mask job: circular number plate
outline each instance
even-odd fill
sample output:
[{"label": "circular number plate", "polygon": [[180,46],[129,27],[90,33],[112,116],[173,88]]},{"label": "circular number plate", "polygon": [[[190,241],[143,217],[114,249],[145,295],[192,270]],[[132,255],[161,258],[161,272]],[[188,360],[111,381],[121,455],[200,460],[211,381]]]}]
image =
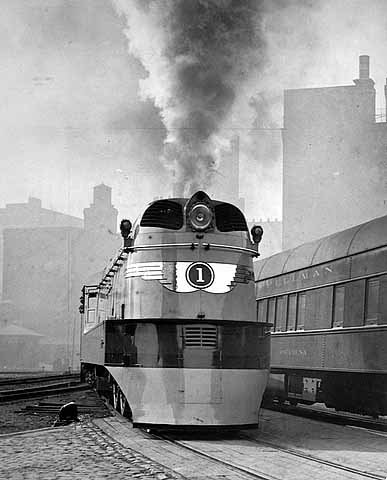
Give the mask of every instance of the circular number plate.
[{"label": "circular number plate", "polygon": [[211,266],[206,263],[200,262],[195,262],[188,266],[186,273],[186,278],[188,283],[193,287],[201,289],[209,287],[213,283],[214,279],[214,272]]}]

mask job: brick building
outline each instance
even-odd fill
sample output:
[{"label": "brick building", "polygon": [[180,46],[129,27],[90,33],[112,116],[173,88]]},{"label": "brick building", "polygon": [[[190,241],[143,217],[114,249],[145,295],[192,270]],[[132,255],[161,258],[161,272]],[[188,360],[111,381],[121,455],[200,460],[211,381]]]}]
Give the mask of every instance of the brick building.
[{"label": "brick building", "polygon": [[[354,85],[320,88],[308,88],[285,91],[284,103],[283,156],[283,248],[287,249],[366,221],[385,214],[387,207],[387,124],[384,117],[376,119],[374,82],[369,75],[369,56],[360,56],[359,78],[354,81]],[[387,82],[385,92],[387,101]]]},{"label": "brick building", "polygon": [[53,226],[39,226],[38,220],[32,225],[26,222],[17,228],[7,228],[3,230],[4,241],[3,298],[7,304],[11,304],[9,322],[30,329],[44,336],[40,341],[40,345],[45,345],[40,354],[41,363],[49,367],[58,358],[68,365],[77,366],[78,360],[76,354],[79,341],[79,317],[78,310],[81,287],[90,276],[102,271],[121,244],[121,239],[117,232],[117,211],[111,203],[111,189],[103,184],[94,188],[93,202],[90,207],[85,209],[85,229],[81,219],[77,219],[76,226],[55,226],[56,216],[53,216]]},{"label": "brick building", "polygon": [[42,208],[41,200],[36,198],[30,197],[27,203],[18,203],[6,204],[5,208],[0,208],[0,300],[2,299],[3,281],[3,231],[7,228],[23,228],[46,227],[68,227],[83,228],[83,220],[79,218],[48,209]]}]

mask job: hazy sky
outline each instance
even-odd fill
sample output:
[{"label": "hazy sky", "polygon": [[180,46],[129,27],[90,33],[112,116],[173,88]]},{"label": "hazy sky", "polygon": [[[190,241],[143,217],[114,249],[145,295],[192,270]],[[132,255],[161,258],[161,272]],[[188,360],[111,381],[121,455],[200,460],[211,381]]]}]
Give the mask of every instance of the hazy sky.
[{"label": "hazy sky", "polygon": [[[140,207],[157,196],[171,194],[169,174],[160,159],[166,134],[159,104],[156,108],[151,94],[145,101],[140,82],[147,79],[150,67],[133,48],[133,35],[143,35],[144,43],[154,36],[145,16],[130,19],[128,13],[136,2],[129,0],[2,0],[0,22],[0,87],[2,94],[0,110],[1,167],[0,188],[0,208],[7,203],[24,202],[31,196],[42,198],[43,206],[79,216],[91,200],[93,185],[103,182],[113,187],[113,203],[119,210],[119,215],[134,217]],[[264,1],[256,0],[261,12],[259,27],[264,37],[260,53],[266,60],[251,67],[238,91],[227,121],[234,131],[241,133],[241,192],[247,199],[247,217],[281,217],[280,133],[276,130],[259,133],[246,130],[254,125],[281,127],[283,89],[351,84],[358,75],[358,55],[367,54],[371,56],[371,75],[377,84],[377,108],[385,108],[383,88],[387,74],[387,2],[383,0],[331,0],[309,1],[278,0]],[[229,0],[201,0],[205,3],[229,3]],[[262,142],[262,134],[272,138],[273,142]],[[181,0],[163,0],[172,6]],[[229,130],[219,136],[227,141]],[[152,0],[143,0],[144,5],[153,4]]]}]

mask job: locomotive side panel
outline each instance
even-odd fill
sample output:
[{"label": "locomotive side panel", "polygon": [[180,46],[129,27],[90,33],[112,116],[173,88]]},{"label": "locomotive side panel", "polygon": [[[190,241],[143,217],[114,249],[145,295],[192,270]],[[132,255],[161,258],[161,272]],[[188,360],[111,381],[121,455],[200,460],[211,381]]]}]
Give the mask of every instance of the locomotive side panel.
[{"label": "locomotive side panel", "polygon": [[81,362],[99,365],[103,365],[105,361],[105,322],[99,324],[90,330],[82,336],[81,351]]}]

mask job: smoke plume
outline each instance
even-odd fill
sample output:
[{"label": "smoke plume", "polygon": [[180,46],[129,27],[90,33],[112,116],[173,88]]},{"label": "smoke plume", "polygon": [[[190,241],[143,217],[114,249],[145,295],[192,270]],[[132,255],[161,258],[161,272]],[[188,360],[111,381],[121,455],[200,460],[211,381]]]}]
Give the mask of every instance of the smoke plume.
[{"label": "smoke plume", "polygon": [[147,72],[147,77],[140,82],[140,92],[143,99],[152,99],[159,110],[167,132],[162,158],[163,162],[174,174],[178,195],[188,194],[199,188],[206,188],[210,183],[218,161],[216,153],[219,133],[231,111],[241,87],[264,62],[264,42],[262,33],[261,0],[155,0],[113,0],[118,12],[126,16],[128,26],[126,33],[129,43],[129,52],[140,60]]}]

